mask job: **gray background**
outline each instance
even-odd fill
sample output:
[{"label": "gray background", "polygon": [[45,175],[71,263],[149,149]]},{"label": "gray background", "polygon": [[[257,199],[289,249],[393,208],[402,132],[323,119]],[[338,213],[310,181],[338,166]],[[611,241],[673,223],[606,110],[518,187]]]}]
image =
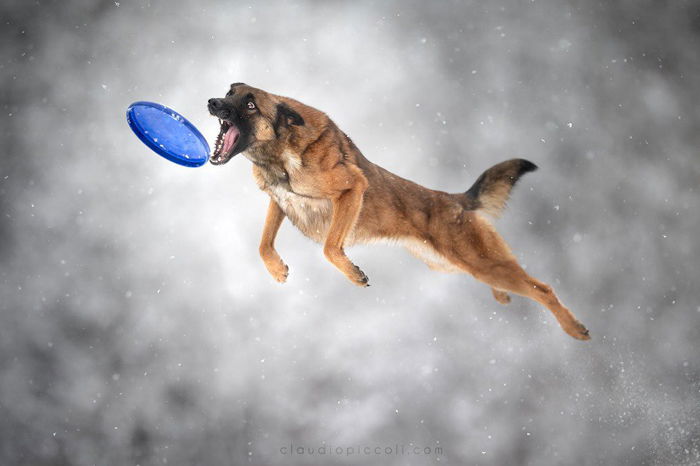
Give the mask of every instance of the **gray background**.
[{"label": "gray background", "polygon": [[[577,464],[697,464],[700,460],[700,263],[698,185],[700,170],[700,4],[696,2],[496,1],[482,2],[243,2],[2,2],[1,11],[0,306],[0,464],[383,464]],[[591,330],[591,343],[571,340],[537,304],[518,297],[506,308],[493,301],[488,288],[465,275],[437,274],[403,251],[384,246],[353,247],[348,254],[370,276],[371,289],[355,288],[324,259],[320,248],[285,223],[277,247],[292,270],[288,284],[278,286],[267,274],[256,253],[267,200],[253,183],[249,161],[239,156],[223,167],[182,168],[155,156],[132,135],[123,116],[128,103],[142,99],[160,101],[184,113],[213,141],[218,125],[206,112],[206,102],[238,80],[294,98],[326,111],[374,162],[429,187],[455,192],[467,189],[484,168],[514,155],[535,161],[542,169],[524,178],[498,227],[529,272],[554,286],[561,298]],[[282,455],[279,449],[288,444],[304,447],[443,447],[443,455]]]}]

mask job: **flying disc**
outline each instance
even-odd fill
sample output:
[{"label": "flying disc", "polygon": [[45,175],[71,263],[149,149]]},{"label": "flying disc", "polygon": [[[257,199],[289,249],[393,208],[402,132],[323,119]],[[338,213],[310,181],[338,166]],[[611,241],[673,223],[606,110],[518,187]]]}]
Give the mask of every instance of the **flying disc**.
[{"label": "flying disc", "polygon": [[166,159],[178,164],[189,167],[198,167],[203,165],[208,161],[210,150],[206,140],[193,124],[177,112],[163,105],[154,102],[140,101],[130,105],[126,113],[128,124],[139,139],[149,148]]}]

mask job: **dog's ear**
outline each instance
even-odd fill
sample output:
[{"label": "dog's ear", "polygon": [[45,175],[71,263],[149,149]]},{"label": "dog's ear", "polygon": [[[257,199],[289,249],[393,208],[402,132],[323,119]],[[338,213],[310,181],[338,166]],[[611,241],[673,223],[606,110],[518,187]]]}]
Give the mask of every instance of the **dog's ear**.
[{"label": "dog's ear", "polygon": [[286,104],[285,103],[281,103],[277,105],[277,119],[276,126],[279,126],[280,124],[288,126],[292,125],[301,126],[305,125],[304,119],[295,111]]}]

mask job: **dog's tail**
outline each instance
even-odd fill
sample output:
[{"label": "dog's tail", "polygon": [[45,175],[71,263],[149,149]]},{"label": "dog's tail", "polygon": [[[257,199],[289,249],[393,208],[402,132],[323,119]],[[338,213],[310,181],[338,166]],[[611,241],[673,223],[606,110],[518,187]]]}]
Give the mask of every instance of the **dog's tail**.
[{"label": "dog's tail", "polygon": [[460,195],[462,205],[469,210],[480,210],[497,218],[505,207],[512,189],[522,175],[538,168],[534,163],[524,159],[513,159],[497,164],[486,170],[466,192]]}]

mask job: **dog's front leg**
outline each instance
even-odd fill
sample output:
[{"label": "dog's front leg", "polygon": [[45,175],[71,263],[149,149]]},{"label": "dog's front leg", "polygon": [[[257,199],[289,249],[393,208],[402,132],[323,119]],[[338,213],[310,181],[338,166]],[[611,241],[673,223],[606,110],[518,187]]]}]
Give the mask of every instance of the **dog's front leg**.
[{"label": "dog's front leg", "polygon": [[354,283],[359,286],[369,286],[368,278],[362,270],[351,262],[346,255],[343,248],[346,236],[354,227],[360,213],[362,206],[364,192],[367,186],[367,180],[361,175],[355,178],[353,186],[332,199],[332,219],[324,245],[324,256]]},{"label": "dog's front leg", "polygon": [[284,263],[274,247],[274,241],[277,233],[285,216],[284,212],[272,198],[269,204],[266,218],[261,241],[259,249],[260,255],[268,271],[277,282],[284,283],[288,275],[288,266]]}]

